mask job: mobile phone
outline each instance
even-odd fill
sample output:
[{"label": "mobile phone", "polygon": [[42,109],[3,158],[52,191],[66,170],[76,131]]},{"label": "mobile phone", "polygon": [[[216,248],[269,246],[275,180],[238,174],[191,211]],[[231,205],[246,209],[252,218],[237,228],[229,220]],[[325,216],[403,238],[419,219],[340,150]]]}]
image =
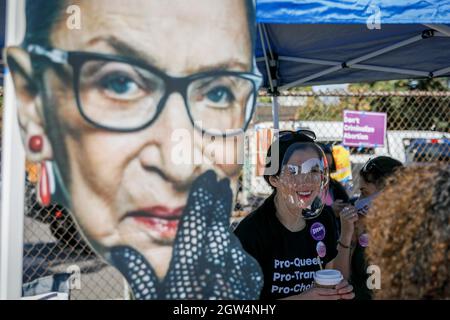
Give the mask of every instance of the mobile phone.
[{"label": "mobile phone", "polygon": [[367,213],[370,207],[372,199],[371,197],[365,197],[367,198],[359,199],[355,202],[355,208],[357,209],[357,213],[360,215],[365,216]]}]

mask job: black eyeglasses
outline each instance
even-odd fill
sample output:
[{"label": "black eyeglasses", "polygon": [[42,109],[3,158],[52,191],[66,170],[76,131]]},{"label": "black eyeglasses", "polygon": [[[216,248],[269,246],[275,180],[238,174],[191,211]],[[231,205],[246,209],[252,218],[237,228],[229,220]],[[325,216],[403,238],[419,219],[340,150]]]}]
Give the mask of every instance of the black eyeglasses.
[{"label": "black eyeglasses", "polygon": [[305,129],[301,129],[296,131],[284,130],[279,131],[278,135],[280,141],[289,141],[293,139],[297,136],[305,136],[310,139],[315,140],[316,140],[316,136],[314,132],[310,130]]},{"label": "black eyeglasses", "polygon": [[122,132],[131,132],[143,129],[154,123],[163,110],[170,95],[175,92],[181,95],[192,125],[203,133],[218,136],[231,136],[239,134],[247,129],[255,108],[257,93],[263,79],[255,73],[220,70],[197,73],[184,77],[172,77],[155,67],[130,58],[97,53],[74,51],[65,51],[53,48],[47,48],[37,45],[29,45],[26,50],[31,54],[45,59],[55,64],[69,64],[73,70],[73,88],[78,110],[85,120],[95,126],[106,130]]}]

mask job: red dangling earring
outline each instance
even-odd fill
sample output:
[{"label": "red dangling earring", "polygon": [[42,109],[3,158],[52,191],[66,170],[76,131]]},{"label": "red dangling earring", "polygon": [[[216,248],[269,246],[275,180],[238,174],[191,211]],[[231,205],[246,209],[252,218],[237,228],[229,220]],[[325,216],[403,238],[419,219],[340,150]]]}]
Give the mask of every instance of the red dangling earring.
[{"label": "red dangling earring", "polygon": [[[51,201],[51,195],[53,191],[54,187],[52,184],[53,182],[53,178],[51,170],[51,166],[47,166],[46,161],[42,161],[40,166],[40,170],[38,186],[38,199],[42,206],[46,207],[50,205]],[[34,135],[30,137],[28,143],[28,147],[30,151],[34,153],[38,153],[42,151],[43,147],[43,137],[40,135]]]},{"label": "red dangling earring", "polygon": [[29,148],[31,152],[36,153],[41,152],[43,148],[43,139],[41,135],[34,135],[32,136],[31,136],[28,142],[28,148]]},{"label": "red dangling earring", "polygon": [[[45,161],[43,161],[40,166],[40,170],[38,188],[38,199],[41,204],[46,207],[50,205],[51,199],[51,189],[49,175],[47,167]],[[43,139],[41,135],[34,135],[30,137],[28,143],[28,147],[30,151],[34,153],[38,153],[42,151],[43,147]]]},{"label": "red dangling earring", "polygon": [[48,169],[44,160],[41,164],[39,181],[38,188],[38,196],[41,204],[45,207],[49,206],[51,202],[51,192],[50,179]]}]

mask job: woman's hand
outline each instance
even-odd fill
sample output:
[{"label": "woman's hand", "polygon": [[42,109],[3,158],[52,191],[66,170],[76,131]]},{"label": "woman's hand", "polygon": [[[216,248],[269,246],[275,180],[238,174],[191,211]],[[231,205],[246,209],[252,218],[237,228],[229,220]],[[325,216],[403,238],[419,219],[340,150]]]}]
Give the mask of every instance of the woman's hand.
[{"label": "woman's hand", "polygon": [[345,241],[344,245],[348,245],[351,243],[353,235],[355,228],[355,224],[358,220],[358,217],[357,210],[354,206],[348,205],[343,209],[342,210],[340,215],[341,227],[341,241]]},{"label": "woman's hand", "polygon": [[343,202],[343,200],[339,199],[335,201],[334,201],[332,205],[332,208],[334,213],[337,218],[341,217],[340,216],[341,211],[349,204]]},{"label": "woman's hand", "polygon": [[141,253],[130,247],[122,246],[111,249],[111,261],[125,277],[130,285],[134,294],[137,299],[258,299],[263,284],[261,269],[256,261],[244,251],[235,235],[230,232],[229,225],[232,202],[232,194],[228,178],[218,181],[215,172],[209,171],[202,175],[193,183],[187,203],[180,220],[176,238],[174,242],[173,251],[168,271],[164,279],[158,279],[153,268]]},{"label": "woman's hand", "polygon": [[298,295],[287,298],[289,300],[348,300],[354,298],[353,287],[345,280],[344,280],[336,286],[335,289],[324,288],[314,287]]},{"label": "woman's hand", "polygon": [[340,299],[347,300],[353,299],[355,296],[355,294],[353,292],[353,286],[349,284],[347,280],[343,279],[337,286],[336,284],[335,290],[337,290],[338,294],[340,297]]}]

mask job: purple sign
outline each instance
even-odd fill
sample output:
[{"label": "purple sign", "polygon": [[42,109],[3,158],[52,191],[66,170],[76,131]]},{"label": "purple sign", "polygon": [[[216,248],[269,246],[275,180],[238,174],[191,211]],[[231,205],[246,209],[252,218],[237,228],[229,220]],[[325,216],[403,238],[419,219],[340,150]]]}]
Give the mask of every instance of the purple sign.
[{"label": "purple sign", "polygon": [[311,227],[310,229],[310,233],[314,240],[319,241],[323,240],[325,236],[326,231],[324,226],[323,224],[319,222],[315,222]]},{"label": "purple sign", "polygon": [[346,146],[380,147],[385,145],[385,139],[387,119],[387,113],[356,111],[344,110],[343,135],[343,144]]}]

